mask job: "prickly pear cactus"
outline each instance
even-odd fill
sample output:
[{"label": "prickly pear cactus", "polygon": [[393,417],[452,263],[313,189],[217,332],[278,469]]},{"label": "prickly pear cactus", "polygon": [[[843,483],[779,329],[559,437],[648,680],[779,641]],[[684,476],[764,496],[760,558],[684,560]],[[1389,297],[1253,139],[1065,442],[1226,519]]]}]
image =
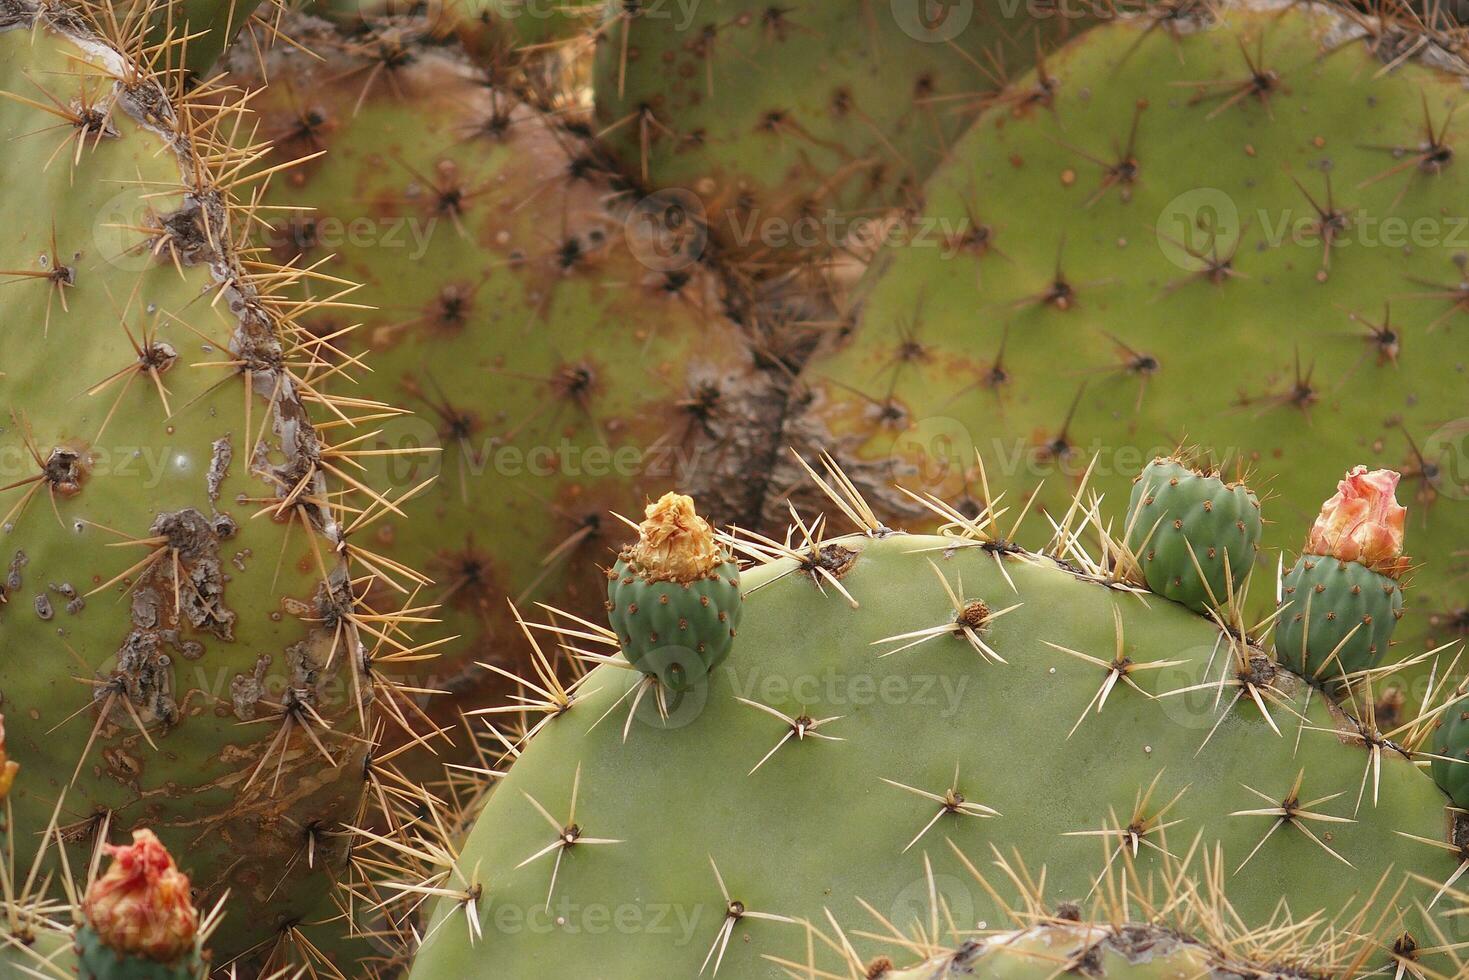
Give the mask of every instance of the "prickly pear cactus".
[{"label": "prickly pear cactus", "polygon": [[[1083,34],[1047,60],[1052,97],[1044,107],[1001,100],[955,143],[924,189],[925,204],[906,236],[873,263],[846,329],[805,365],[806,398],[787,427],[789,445],[833,450],[883,515],[916,514],[911,499],[889,489],[892,482],[963,502],[980,491],[975,449],[987,459],[989,483],[1016,515],[1027,507],[1057,514],[1094,457],[1090,484],[1116,501],[1145,460],[1183,445],[1202,446],[1225,471],[1247,470],[1262,493],[1280,500],[1260,543],[1268,550],[1293,549],[1319,495],[1319,476],[1360,463],[1400,470],[1415,541],[1417,603],[1397,631],[1397,658],[1462,636],[1469,489],[1462,396],[1469,355],[1463,202],[1469,194],[1469,170],[1462,164],[1464,64],[1410,29],[1311,3],[1169,3],[1110,20]],[[1256,613],[1268,613],[1267,589],[1256,588]],[[787,466],[774,482],[789,486],[799,473]],[[1016,81],[1015,93],[1036,85],[1034,74]]]},{"label": "prickly pear cactus", "polygon": [[[607,583],[596,565],[611,566],[621,537],[613,511],[667,486],[669,473],[694,474],[694,486],[719,487],[714,509],[722,520],[746,520],[758,512],[784,400],[770,374],[758,366],[742,329],[726,317],[719,282],[674,240],[646,238],[640,215],[627,213],[587,141],[503,91],[485,86],[482,74],[452,46],[423,44],[423,22],[403,21],[363,37],[292,26],[317,58],[278,45],[268,63],[271,86],[256,103],[282,158],[327,151],[272,187],[271,206],[308,209],[279,212],[275,255],[309,264],[339,253],[329,270],[365,284],[350,299],[376,309],[324,310],[302,321],[324,337],[355,321],[365,324],[343,349],[370,348],[372,372],[359,378],[360,395],[405,405],[417,415],[375,424],[358,460],[376,480],[399,490],[351,535],[350,546],[387,581],[440,605],[441,625],[418,631],[419,640],[453,637],[436,663],[384,665],[414,675],[417,688],[448,690],[487,679],[475,662],[512,663],[523,657],[507,599],[549,601],[587,616],[602,617]],[[423,445],[443,450],[431,457],[401,455]]]},{"label": "prickly pear cactus", "polygon": [[[221,957],[234,957],[315,911],[347,859],[341,825],[353,822],[364,794],[374,679],[364,671],[358,594],[367,573],[348,561],[341,520],[358,495],[341,446],[366,403],[338,398],[324,343],[294,322],[299,302],[284,295],[302,273],[272,268],[243,251],[249,220],[237,202],[256,188],[248,150],[232,150],[229,139],[248,118],[238,98],[215,88],[184,97],[177,75],[153,71],[169,59],[142,49],[142,24],[113,7],[0,1],[0,130],[9,174],[0,202],[0,315],[9,339],[0,392],[6,474],[0,481],[0,542],[4,555],[0,639],[11,653],[0,665],[9,759],[23,767],[7,798],[17,827],[43,827],[64,795],[60,818],[67,840],[88,844],[104,825],[121,835],[146,823],[180,858],[205,902],[230,891],[235,912],[215,939]],[[40,838],[21,833],[13,860],[27,866]]]},{"label": "prickly pear cactus", "polygon": [[[758,271],[865,245],[884,209],[912,205],[922,181],[1009,74],[1030,67],[1038,55],[1090,22],[1090,4],[1068,4],[1035,17],[1033,5],[958,4],[939,7],[912,0],[846,3],[806,0],[777,4],[747,0],[714,0],[695,4],[633,2],[609,5],[615,10],[600,27],[594,84],[598,125],[625,172],[646,188],[707,222],[717,244]],[[1015,97],[1021,103],[1049,101],[1043,83]]]},{"label": "prickly pear cactus", "polygon": [[1127,522],[1128,545],[1138,555],[1150,589],[1199,611],[1229,604],[1243,584],[1243,579],[1253,565],[1261,533],[1260,504],[1255,494],[1240,482],[1226,483],[1215,473],[1199,472],[1180,460],[1159,458],[1147,464],[1132,486]]},{"label": "prickly pear cactus", "polygon": [[[1070,543],[1059,555],[1034,554],[997,539],[987,518],[939,536],[901,534],[872,523],[865,503],[846,493],[841,509],[868,522],[864,534],[831,538],[793,527],[789,547],[765,538],[736,539],[735,547],[758,562],[742,574],[745,612],[732,651],[705,684],[648,710],[650,681],[628,669],[612,632],[560,631],[602,662],[518,753],[463,846],[428,870],[441,888],[412,980],[542,975],[775,977],[841,975],[884,951],[871,932],[848,931],[845,941],[818,942],[810,930],[873,916],[887,928],[905,928],[921,899],[961,936],[996,927],[1011,909],[998,889],[971,881],[971,869],[998,861],[1018,883],[1042,878],[1049,900],[1078,907],[1116,894],[1108,877],[1126,866],[1139,894],[1210,895],[1237,926],[1266,929],[1319,916],[1367,938],[1366,968],[1391,967],[1402,933],[1424,934],[1419,911],[1459,864],[1442,793],[1399,751],[1378,752],[1352,717],[1235,630],[1127,583]],[[1063,543],[1108,526],[1096,512],[1056,532]],[[1463,923],[1433,914],[1432,928],[1457,936]],[[1207,966],[1207,951],[1187,948],[1178,958]],[[1126,964],[1106,952],[1107,970]]]}]

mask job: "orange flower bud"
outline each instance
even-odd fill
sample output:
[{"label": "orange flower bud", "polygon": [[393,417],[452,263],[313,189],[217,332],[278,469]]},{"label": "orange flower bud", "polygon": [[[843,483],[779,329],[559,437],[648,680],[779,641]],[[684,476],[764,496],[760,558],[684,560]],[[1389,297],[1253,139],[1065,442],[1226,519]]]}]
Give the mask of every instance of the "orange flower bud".
[{"label": "orange flower bud", "polygon": [[1338,493],[1326,501],[1310,532],[1306,547],[1307,553],[1335,557],[1343,561],[1357,562],[1384,575],[1397,578],[1408,568],[1409,560],[1402,555],[1406,509],[1396,502],[1395,493],[1401,475],[1391,470],[1367,471],[1366,466],[1358,465],[1338,484]]},{"label": "orange flower bud", "polygon": [[119,953],[166,963],[172,963],[193,949],[200,921],[191,900],[189,878],[176,868],[168,851],[150,830],[134,830],[132,846],[105,846],[104,851],[114,859],[112,866],[90,886],[82,906],[88,923],[108,947]]},{"label": "orange flower bud", "polygon": [[4,716],[0,714],[0,801],[4,800],[12,787],[15,778],[20,768],[19,764],[8,759],[5,741]]}]

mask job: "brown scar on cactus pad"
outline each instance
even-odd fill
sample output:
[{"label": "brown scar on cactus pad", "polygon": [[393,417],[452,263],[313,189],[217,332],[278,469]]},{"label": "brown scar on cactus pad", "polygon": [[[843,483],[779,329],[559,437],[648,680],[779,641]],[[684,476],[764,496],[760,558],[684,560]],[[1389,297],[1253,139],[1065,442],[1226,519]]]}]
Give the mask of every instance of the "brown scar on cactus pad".
[{"label": "brown scar on cactus pad", "polygon": [[[384,724],[401,721],[399,682],[366,668],[389,636],[394,647],[376,662],[413,654],[402,603],[370,607],[362,600],[376,574],[345,549],[346,536],[391,502],[355,471],[357,429],[396,411],[350,392],[334,342],[303,329],[300,316],[339,305],[345,281],[260,261],[253,197],[277,166],[261,166],[245,93],[220,81],[187,85],[177,35],[155,47],[145,40],[151,10],[4,0],[0,10],[0,134],[10,163],[0,219],[9,232],[0,263],[0,314],[11,334],[0,397],[10,411],[0,437],[16,468],[0,485],[7,570],[0,626],[12,655],[0,667],[10,760],[23,760],[26,776],[12,785],[5,804],[19,828],[12,860],[28,866],[52,813],[69,843],[149,826],[175,853],[201,895],[212,902],[229,890],[234,911],[215,939],[221,959],[246,963],[285,925],[319,918],[335,881],[348,874],[347,826],[358,822],[370,787],[362,764]],[[309,280],[321,291],[303,303],[297,291]]]}]

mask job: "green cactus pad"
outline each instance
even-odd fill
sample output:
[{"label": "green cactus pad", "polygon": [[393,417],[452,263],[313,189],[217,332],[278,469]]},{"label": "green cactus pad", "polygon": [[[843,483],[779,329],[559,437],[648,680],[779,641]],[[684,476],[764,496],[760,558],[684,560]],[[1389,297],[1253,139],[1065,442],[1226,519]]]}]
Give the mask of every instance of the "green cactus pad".
[{"label": "green cactus pad", "polygon": [[731,652],[743,607],[738,564],[731,561],[717,566],[708,575],[692,582],[649,580],[624,556],[608,573],[608,615],[630,665],[657,676],[669,688],[679,692],[699,683]]},{"label": "green cactus pad", "polygon": [[[1344,20],[1340,9],[1311,3],[1226,5],[1167,3],[1093,27],[1046,60],[1054,94],[1048,108],[991,107],[951,149],[928,183],[910,234],[877,256],[845,323],[803,367],[808,396],[787,422],[787,442],[809,455],[828,449],[891,524],[912,523],[915,505],[890,485],[939,494],[972,514],[981,486],[976,449],[987,462],[989,487],[1011,511],[1061,513],[1093,458],[1089,487],[1116,502],[1148,459],[1187,444],[1201,447],[1228,470],[1238,463],[1276,504],[1260,545],[1273,551],[1296,547],[1314,514],[1321,479],[1359,462],[1401,471],[1419,612],[1402,622],[1397,638],[1405,657],[1465,635],[1464,592],[1469,515],[1462,413],[1469,318],[1464,292],[1469,168],[1464,165],[1464,63],[1426,38]],[[1250,619],[1261,621],[1273,611],[1267,589],[1255,588]],[[794,485],[800,472],[792,465],[777,472],[776,485]],[[1023,92],[1040,77],[1029,74],[1013,86]]]},{"label": "green cactus pad", "polygon": [[[1391,943],[1432,889],[1403,874],[1441,883],[1458,867],[1456,855],[1431,845],[1445,836],[1445,797],[1421,771],[1394,753],[1383,753],[1378,788],[1362,794],[1371,759],[1353,722],[1311,687],[1180,605],[1089,578],[1050,558],[960,538],[882,532],[822,541],[812,554],[842,554],[840,577],[814,577],[804,561],[782,557],[743,573],[747,598],[736,654],[713,672],[705,691],[661,724],[605,720],[642,680],[618,662],[597,667],[579,687],[580,697],[523,745],[443,879],[454,881],[428,920],[411,980],[595,974],[605,980],[711,973],[731,979],[810,975],[780,965],[813,962],[818,975],[845,975],[851,964],[840,948],[811,942],[806,926],[863,919],[869,907],[904,929],[934,886],[955,930],[985,930],[1005,917],[997,898],[970,880],[964,861],[1016,856],[1044,872],[1048,896],[1081,904],[1098,894],[1099,858],[1129,862],[1142,877],[1161,875],[1183,891],[1216,877],[1228,890],[1231,914],[1247,927],[1349,911],[1380,887],[1402,904],[1355,922],[1380,943]],[[977,628],[991,659],[955,620],[979,601],[990,611]],[[848,934],[864,962],[882,945]],[[1461,920],[1435,918],[1434,925],[1457,936]],[[1273,718],[1266,720],[1245,685],[1252,685]]]},{"label": "green cactus pad", "polygon": [[962,3],[940,10],[954,15],[933,26],[920,23],[924,3],[899,0],[853,4],[806,0],[775,4],[760,0],[713,0],[696,4],[648,3],[610,4],[615,11],[600,28],[594,81],[597,123],[625,171],[647,190],[679,195],[689,210],[701,213],[721,248],[758,269],[868,245],[884,209],[911,204],[921,183],[1009,72],[1021,72],[1062,38],[1090,23],[1086,2],[1033,18],[1029,4]]},{"label": "green cactus pad", "polygon": [[1134,482],[1127,516],[1128,544],[1136,553],[1150,589],[1197,611],[1229,605],[1253,565],[1261,532],[1260,506],[1255,494],[1242,484],[1227,484],[1216,475],[1199,473],[1175,459],[1157,459],[1148,464]]},{"label": "green cactus pad", "polygon": [[1398,581],[1355,562],[1346,562],[1330,556],[1302,554],[1282,581],[1282,602],[1288,605],[1275,622],[1275,647],[1279,661],[1308,676],[1332,679],[1379,665],[1387,655],[1389,642],[1404,608],[1403,588]]},{"label": "green cactus pad", "polygon": [[78,868],[97,833],[151,826],[176,854],[207,904],[229,890],[235,911],[214,938],[220,957],[234,958],[317,911],[348,858],[341,825],[355,821],[366,787],[362,771],[374,728],[365,699],[374,685],[358,672],[357,588],[369,581],[340,549],[342,514],[358,507],[330,469],[344,462],[330,445],[347,415],[319,344],[292,321],[291,274],[264,268],[249,248],[247,219],[235,193],[253,194],[248,153],[230,149],[229,137],[249,116],[234,96],[184,98],[179,75],[155,72],[169,52],[141,50],[142,36],[106,17],[111,6],[0,0],[0,141],[6,147],[6,189],[0,196],[0,318],[7,335],[0,434],[7,471],[0,481],[3,564],[0,679],[10,758],[22,767],[8,798],[18,829],[15,866],[28,867],[55,807]]},{"label": "green cactus pad", "polygon": [[72,935],[69,931],[47,928],[28,928],[22,933],[13,932],[8,927],[0,930],[0,975],[8,980],[12,977],[21,978],[39,976],[48,980],[69,980],[78,976],[76,951]]},{"label": "green cactus pad", "polygon": [[181,962],[167,964],[141,957],[120,955],[107,946],[90,926],[83,926],[77,929],[75,941],[78,952],[78,972],[82,980],[201,980],[204,975],[204,965],[197,953],[189,955]]}]

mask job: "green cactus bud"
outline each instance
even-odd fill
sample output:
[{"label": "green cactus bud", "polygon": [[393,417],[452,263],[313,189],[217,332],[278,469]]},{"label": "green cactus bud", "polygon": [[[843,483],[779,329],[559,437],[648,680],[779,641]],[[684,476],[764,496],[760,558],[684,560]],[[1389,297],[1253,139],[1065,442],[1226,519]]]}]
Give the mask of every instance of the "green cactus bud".
[{"label": "green cactus bud", "polygon": [[733,644],[742,607],[738,565],[715,539],[709,524],[696,514],[691,497],[670,492],[646,508],[646,518],[639,527],[639,542],[624,549],[608,575],[608,615],[630,665],[656,677],[667,687],[678,692],[702,682],[708,672],[726,658]]},{"label": "green cactus bud", "polygon": [[1469,695],[1453,701],[1444,708],[1434,742],[1434,757],[1431,761],[1430,769],[1433,779],[1458,807],[1469,807]]},{"label": "green cactus bud", "polygon": [[1133,484],[1128,513],[1128,545],[1134,549],[1150,589],[1199,611],[1227,605],[1238,592],[1254,560],[1261,533],[1260,505],[1256,495],[1241,483],[1225,483],[1217,474],[1198,472],[1177,459],[1159,458],[1149,463]]}]

